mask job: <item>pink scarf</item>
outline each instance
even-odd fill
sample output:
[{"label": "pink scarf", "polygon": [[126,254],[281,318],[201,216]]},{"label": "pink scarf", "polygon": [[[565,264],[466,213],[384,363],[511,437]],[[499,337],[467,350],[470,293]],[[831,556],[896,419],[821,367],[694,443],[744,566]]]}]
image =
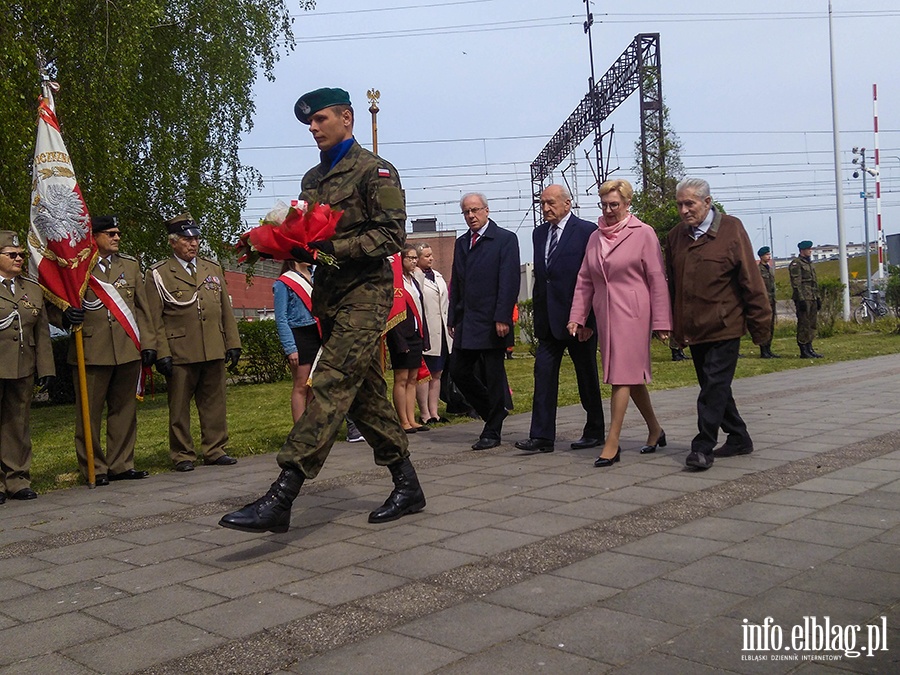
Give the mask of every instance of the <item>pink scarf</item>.
[{"label": "pink scarf", "polygon": [[603,237],[614,241],[617,235],[628,223],[632,217],[632,215],[628,213],[627,217],[613,225],[607,225],[605,220],[602,216],[598,221],[598,228],[603,236]]}]

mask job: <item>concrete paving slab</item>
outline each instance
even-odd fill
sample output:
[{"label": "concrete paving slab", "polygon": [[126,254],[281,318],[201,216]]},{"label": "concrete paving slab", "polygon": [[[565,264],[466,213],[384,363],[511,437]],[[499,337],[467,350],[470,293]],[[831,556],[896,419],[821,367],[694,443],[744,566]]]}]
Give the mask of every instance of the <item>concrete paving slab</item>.
[{"label": "concrete paving slab", "polygon": [[394,632],[387,632],[373,638],[338,649],[305,661],[295,672],[302,673],[314,672],[320,675],[343,675],[359,671],[360,663],[365,663],[365,675],[416,675],[437,670],[464,657],[465,653]]},{"label": "concrete paving slab", "polygon": [[531,577],[523,581],[485,596],[485,601],[530,613],[548,617],[558,617],[589,604],[609,597],[621,592],[619,589],[557,576],[548,573]]},{"label": "concrete paving slab", "polygon": [[609,666],[560,650],[538,645],[519,639],[514,639],[494,646],[477,654],[466,657],[440,669],[441,675],[470,675],[474,673],[490,673],[494,675],[521,675],[525,673],[565,673],[569,675],[595,674],[608,672]]},{"label": "concrete paving slab", "polygon": [[224,598],[222,593],[210,593],[183,585],[172,585],[163,588],[132,596],[124,594],[115,601],[89,607],[84,612],[124,631],[130,630],[176,618],[188,613],[223,602]]}]

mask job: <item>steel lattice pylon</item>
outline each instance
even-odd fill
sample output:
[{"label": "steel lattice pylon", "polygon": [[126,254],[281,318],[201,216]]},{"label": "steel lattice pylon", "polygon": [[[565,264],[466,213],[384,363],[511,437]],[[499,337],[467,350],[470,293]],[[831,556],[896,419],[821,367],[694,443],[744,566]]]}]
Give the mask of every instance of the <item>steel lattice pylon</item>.
[{"label": "steel lattice pylon", "polygon": [[[636,90],[640,90],[642,169],[644,190],[662,191],[663,186],[658,183],[665,174],[664,165],[662,84],[658,33],[639,34],[582,100],[570,116],[553,136],[531,165],[535,226],[541,222],[540,196],[549,173],[563,161],[593,131],[599,133],[600,125],[614,110]],[[607,176],[600,176],[602,182]]]}]

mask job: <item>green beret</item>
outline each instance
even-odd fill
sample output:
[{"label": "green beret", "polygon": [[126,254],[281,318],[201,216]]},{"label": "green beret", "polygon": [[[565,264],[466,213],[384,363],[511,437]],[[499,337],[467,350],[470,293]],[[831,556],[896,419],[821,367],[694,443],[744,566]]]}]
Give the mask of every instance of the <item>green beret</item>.
[{"label": "green beret", "polygon": [[770,247],[766,246],[763,247],[761,247],[756,254],[760,257],[766,254],[769,254],[771,251]]},{"label": "green beret", "polygon": [[810,249],[813,247],[813,242],[809,240],[804,240],[798,243],[798,248],[799,250]]},{"label": "green beret", "polygon": [[195,222],[189,212],[185,212],[165,221],[168,234],[175,234],[184,237],[189,237],[200,236],[200,231],[199,227]]},{"label": "green beret", "polygon": [[350,97],[347,91],[337,88],[321,88],[305,94],[299,98],[295,104],[294,109],[295,115],[300,122],[309,125],[310,121],[309,116],[325,108],[337,105],[351,105]]},{"label": "green beret", "polygon": [[0,233],[0,248],[11,247],[19,248],[21,245],[19,237],[17,232],[2,230]]}]

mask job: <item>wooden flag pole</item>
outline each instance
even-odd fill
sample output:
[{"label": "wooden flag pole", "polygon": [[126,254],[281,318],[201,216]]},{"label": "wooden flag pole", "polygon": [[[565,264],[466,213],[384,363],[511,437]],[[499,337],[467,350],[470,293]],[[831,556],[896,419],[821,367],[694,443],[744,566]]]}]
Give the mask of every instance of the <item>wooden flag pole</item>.
[{"label": "wooden flag pole", "polygon": [[81,403],[81,413],[82,417],[88,476],[88,486],[91,490],[96,487],[94,460],[88,396],[86,377],[86,372],[82,328],[82,324],[73,327],[76,349],[76,355]]}]

